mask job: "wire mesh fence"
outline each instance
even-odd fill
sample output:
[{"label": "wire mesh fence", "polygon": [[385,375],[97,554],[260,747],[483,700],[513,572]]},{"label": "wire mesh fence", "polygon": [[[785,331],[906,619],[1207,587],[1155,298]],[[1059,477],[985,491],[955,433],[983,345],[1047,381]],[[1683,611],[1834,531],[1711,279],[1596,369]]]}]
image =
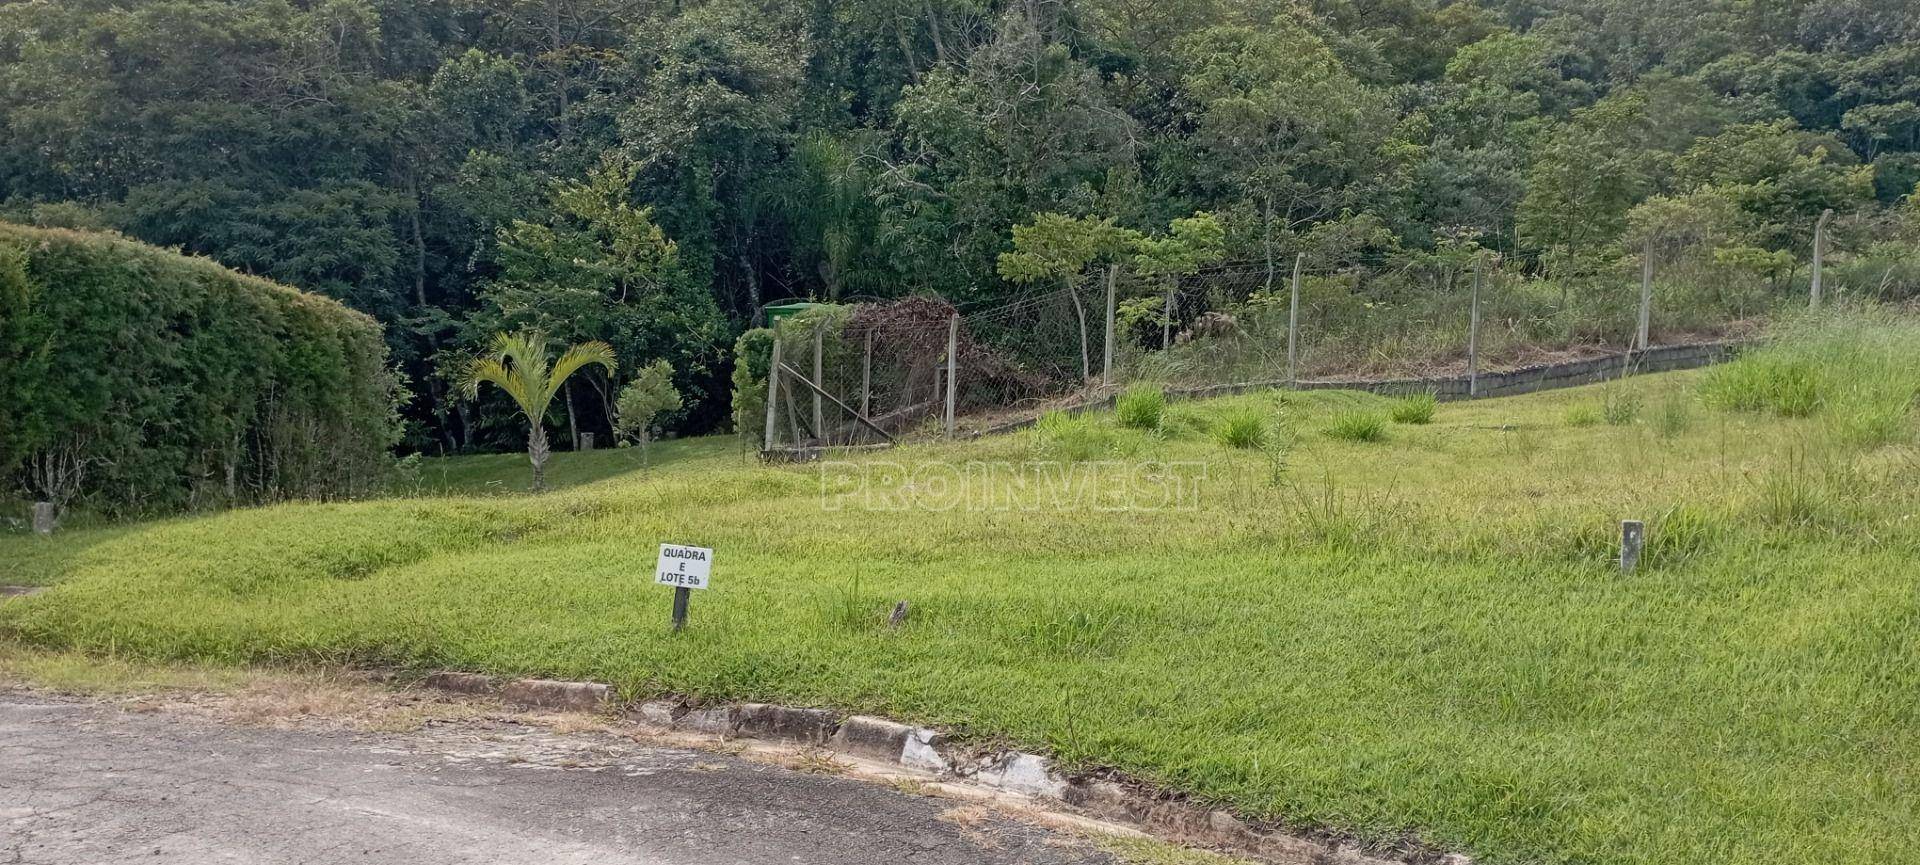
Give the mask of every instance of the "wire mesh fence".
[{"label": "wire mesh fence", "polygon": [[768,451],[886,445],[904,436],[966,434],[1095,397],[1132,381],[1179,387],[1461,376],[1542,362],[1629,354],[1650,347],[1719,337],[1746,315],[1778,300],[1777,290],[1720,270],[1683,236],[1648,241],[1641,256],[1623,256],[1618,273],[1585,279],[1543,279],[1534,262],[1512,263],[1486,250],[1470,249],[1458,254],[1223,262],[1177,277],[1144,276],[1116,267],[1095,270],[1074,284],[1034,289],[1001,303],[964,310],[930,297],[813,309],[778,325],[776,398],[759,431]]}]

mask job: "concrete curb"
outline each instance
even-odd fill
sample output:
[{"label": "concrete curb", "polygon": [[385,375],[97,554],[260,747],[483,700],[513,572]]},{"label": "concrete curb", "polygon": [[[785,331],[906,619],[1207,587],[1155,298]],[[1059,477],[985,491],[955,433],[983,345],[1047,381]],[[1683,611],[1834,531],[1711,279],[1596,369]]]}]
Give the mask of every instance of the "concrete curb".
[{"label": "concrete curb", "polygon": [[[1063,805],[1093,818],[1138,829],[1169,840],[1208,846],[1287,865],[1472,865],[1468,856],[1414,848],[1389,853],[1368,849],[1344,839],[1299,833],[1280,826],[1246,821],[1227,810],[1213,808],[1139,784],[1063,771],[1044,755],[1001,749],[971,750],[955,745],[938,731],[871,716],[842,717],[830,711],[762,703],[695,705],[683,700],[652,700],[624,708],[622,719],[657,730],[805,745],[1035,800]],[[456,693],[491,696],[528,707],[604,712],[614,708],[612,688],[600,683],[526,679],[503,681],[479,674],[436,671],[424,680],[424,686]]]}]

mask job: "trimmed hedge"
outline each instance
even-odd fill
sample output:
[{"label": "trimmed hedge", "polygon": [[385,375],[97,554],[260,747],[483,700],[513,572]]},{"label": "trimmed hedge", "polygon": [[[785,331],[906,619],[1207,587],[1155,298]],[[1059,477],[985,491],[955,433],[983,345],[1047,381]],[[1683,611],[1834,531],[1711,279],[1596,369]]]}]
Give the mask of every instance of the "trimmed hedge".
[{"label": "trimmed hedge", "polygon": [[365,493],[383,481],[398,430],[394,409],[399,390],[377,322],[328,299],[112,235],[29,228],[0,222],[0,498],[13,496],[71,502],[109,513],[175,510],[297,498],[333,498]]}]

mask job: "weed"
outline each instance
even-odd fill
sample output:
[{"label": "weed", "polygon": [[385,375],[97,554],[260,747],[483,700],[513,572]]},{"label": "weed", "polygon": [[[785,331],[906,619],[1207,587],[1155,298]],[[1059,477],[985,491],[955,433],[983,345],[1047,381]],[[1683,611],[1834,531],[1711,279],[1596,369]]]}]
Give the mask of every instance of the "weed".
[{"label": "weed", "polygon": [[1836,442],[1851,447],[1868,449],[1909,440],[1914,432],[1913,401],[1863,395],[1839,401],[1829,408],[1824,424],[1829,437]]},{"label": "weed", "polygon": [[1214,430],[1215,437],[1226,447],[1237,449],[1257,449],[1266,445],[1271,435],[1267,417],[1256,408],[1243,407],[1230,410],[1222,415]]},{"label": "weed", "polygon": [[831,588],[820,604],[822,618],[830,628],[842,631],[860,631],[870,629],[880,621],[881,614],[876,602],[862,591],[861,576],[857,571],[845,583]]},{"label": "weed", "polygon": [[1711,549],[1724,531],[1724,525],[1717,511],[1697,505],[1678,505],[1664,511],[1648,525],[1644,559],[1648,565],[1662,567],[1676,567],[1686,564]]},{"label": "weed", "polygon": [[1053,410],[1042,416],[1035,425],[1044,451],[1050,455],[1068,462],[1082,462],[1100,459],[1113,454],[1117,449],[1117,439],[1112,430],[1098,423],[1089,416]]},{"label": "weed", "polygon": [[1811,359],[1770,353],[1764,350],[1710,370],[1703,385],[1703,392],[1710,405],[1726,409],[1742,411],[1770,411],[1783,417],[1807,417],[1817,412],[1823,403],[1819,370]]},{"label": "weed", "polygon": [[1163,414],[1161,429],[1162,434],[1170,438],[1177,438],[1193,435],[1204,437],[1212,434],[1214,427],[1214,421],[1208,414],[1190,409],[1175,407],[1170,407]]},{"label": "weed", "polygon": [[1378,413],[1360,410],[1349,410],[1336,415],[1331,424],[1325,431],[1328,436],[1340,440],[1358,442],[1379,442],[1386,438],[1387,420]]},{"label": "weed", "polygon": [[1037,624],[1030,633],[1029,641],[1038,648],[1056,655],[1077,658],[1100,656],[1109,652],[1118,637],[1123,615],[1118,613],[1102,615],[1091,614],[1082,609],[1068,614],[1055,617]]},{"label": "weed", "polygon": [[1163,390],[1157,386],[1141,384],[1133,386],[1119,396],[1116,402],[1115,414],[1121,426],[1135,429],[1152,430],[1160,428],[1165,408],[1166,400]]},{"label": "weed", "polygon": [[1397,400],[1390,410],[1390,418],[1397,423],[1415,425],[1429,424],[1433,420],[1438,405],[1437,394],[1430,392],[1407,395]]},{"label": "weed", "polygon": [[1630,425],[1638,419],[1642,408],[1642,399],[1638,393],[1630,391],[1623,387],[1609,387],[1604,395],[1601,412],[1603,420],[1609,425],[1616,426]]},{"label": "weed", "polygon": [[1662,439],[1673,439],[1686,432],[1691,428],[1693,420],[1692,403],[1689,395],[1683,392],[1675,392],[1669,394],[1662,402],[1659,411],[1655,417],[1655,431]]},{"label": "weed", "polygon": [[1568,426],[1576,428],[1583,428],[1595,426],[1602,422],[1603,416],[1601,408],[1588,403],[1577,403],[1567,408],[1564,415],[1564,420]]}]

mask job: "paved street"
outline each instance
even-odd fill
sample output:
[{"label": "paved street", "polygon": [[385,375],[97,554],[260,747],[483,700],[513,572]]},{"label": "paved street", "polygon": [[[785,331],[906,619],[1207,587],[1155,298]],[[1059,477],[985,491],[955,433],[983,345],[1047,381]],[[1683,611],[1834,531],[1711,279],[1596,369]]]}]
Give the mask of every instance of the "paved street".
[{"label": "paved street", "polygon": [[859,865],[1111,862],[1078,842],[941,801],[823,774],[811,774],[704,752],[647,746],[606,734],[559,734],[502,720],[440,725],[419,733],[387,734],[249,728],[167,713],[135,713],[104,704],[0,692],[0,865],[59,863],[392,863],[396,865],[581,863],[595,865],[757,865],[768,863]]}]

